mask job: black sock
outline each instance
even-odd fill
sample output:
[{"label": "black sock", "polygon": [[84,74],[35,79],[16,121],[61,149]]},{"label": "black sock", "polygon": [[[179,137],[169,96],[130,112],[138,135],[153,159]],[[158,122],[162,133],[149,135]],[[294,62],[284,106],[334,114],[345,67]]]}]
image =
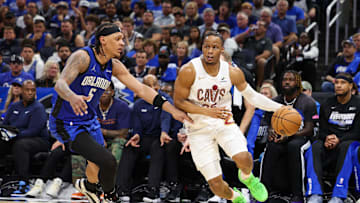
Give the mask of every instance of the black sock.
[{"label": "black sock", "polygon": [[87,179],[85,182],[85,186],[88,191],[95,193],[96,192],[97,184],[95,183],[90,183]]}]

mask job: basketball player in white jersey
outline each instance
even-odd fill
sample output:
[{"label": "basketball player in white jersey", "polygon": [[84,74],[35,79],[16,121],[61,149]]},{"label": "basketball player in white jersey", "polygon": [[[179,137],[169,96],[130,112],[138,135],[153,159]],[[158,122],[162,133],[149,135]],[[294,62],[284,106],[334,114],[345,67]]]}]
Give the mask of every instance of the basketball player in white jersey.
[{"label": "basketball player in white jersey", "polygon": [[233,159],[239,169],[238,175],[241,182],[245,184],[249,189],[253,197],[260,202],[266,201],[268,194],[264,185],[251,173],[253,165],[252,155],[247,151],[247,144],[244,136],[237,125],[233,122],[231,111],[231,97],[230,90],[233,84],[239,90],[248,101],[256,107],[268,111],[275,111],[282,107],[282,105],[271,100],[253,90],[246,82],[242,71],[238,68],[234,68],[224,61],[220,60],[220,56],[224,49],[222,36],[216,32],[209,32],[205,35],[202,49],[203,55],[190,61],[182,67],[175,83],[174,102],[177,107],[189,113],[189,116],[194,120],[194,124],[185,123],[192,156],[197,168],[203,175],[208,182],[213,193],[218,196],[232,201],[238,203],[245,203],[246,201],[243,195],[236,188],[232,189],[227,184],[222,178],[222,171],[220,165],[220,158],[218,148],[218,144],[222,147],[229,157]]}]

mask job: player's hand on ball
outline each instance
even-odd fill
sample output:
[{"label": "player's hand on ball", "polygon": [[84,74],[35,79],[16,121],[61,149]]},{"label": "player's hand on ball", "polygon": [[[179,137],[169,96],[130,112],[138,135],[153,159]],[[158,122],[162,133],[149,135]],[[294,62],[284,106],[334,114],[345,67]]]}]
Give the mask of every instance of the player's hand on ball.
[{"label": "player's hand on ball", "polygon": [[214,118],[224,119],[224,120],[228,118],[228,117],[232,115],[232,114],[231,110],[227,109],[224,107],[217,107],[213,108],[208,108],[207,111],[207,115]]},{"label": "player's hand on ball", "polygon": [[285,136],[292,136],[296,134],[301,126],[302,122],[302,117],[297,110],[293,108],[290,106],[283,106],[274,112],[271,118],[271,126],[278,135]]},{"label": "player's hand on ball", "polygon": [[139,134],[135,134],[135,135],[131,137],[125,145],[127,148],[130,144],[132,147],[140,147],[140,145],[138,144],[140,140],[140,136]]},{"label": "player's hand on ball", "polygon": [[71,98],[70,98],[69,102],[74,112],[77,116],[83,116],[83,115],[88,113],[87,109],[88,107],[86,103],[86,101],[90,99],[90,97],[88,96],[79,95],[75,95]]}]

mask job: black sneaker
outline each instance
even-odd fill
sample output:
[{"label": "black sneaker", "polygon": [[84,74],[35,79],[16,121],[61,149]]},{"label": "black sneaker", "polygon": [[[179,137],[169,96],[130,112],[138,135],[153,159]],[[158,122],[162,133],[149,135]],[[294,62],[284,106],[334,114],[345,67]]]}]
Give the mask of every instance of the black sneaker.
[{"label": "black sneaker", "polygon": [[182,184],[174,183],[170,183],[170,191],[166,198],[166,201],[171,202],[180,202],[180,197],[183,186]]},{"label": "black sneaker", "polygon": [[210,197],[212,197],[212,196],[209,189],[207,185],[201,185],[201,188],[198,195],[197,196],[194,200],[195,202],[200,203],[207,202]]},{"label": "black sneaker", "polygon": [[119,201],[119,198],[115,189],[112,192],[108,193],[104,193],[104,201],[102,202],[107,203],[115,203]]},{"label": "black sneaker", "polygon": [[85,183],[86,179],[84,178],[80,179],[77,179],[75,183],[75,188],[80,192],[84,194],[88,199],[90,203],[100,203],[100,199],[98,195],[96,194],[99,192],[92,192],[87,189],[85,185]]},{"label": "black sneaker", "polygon": [[159,192],[156,188],[152,187],[150,188],[148,188],[148,190],[146,194],[143,198],[143,200],[144,202],[159,203],[161,202],[161,200],[159,196]]}]

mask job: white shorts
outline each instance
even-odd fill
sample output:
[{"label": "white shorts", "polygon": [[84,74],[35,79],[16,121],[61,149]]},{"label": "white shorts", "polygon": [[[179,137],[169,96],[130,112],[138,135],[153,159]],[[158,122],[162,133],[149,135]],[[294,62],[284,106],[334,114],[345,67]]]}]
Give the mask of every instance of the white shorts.
[{"label": "white shorts", "polygon": [[214,125],[194,131],[188,133],[188,137],[190,145],[191,152],[193,160],[198,170],[202,173],[206,180],[209,180],[218,176],[222,174],[220,163],[219,145],[231,159],[235,155],[241,152],[247,151],[247,142],[244,136],[236,124],[224,125]]}]

